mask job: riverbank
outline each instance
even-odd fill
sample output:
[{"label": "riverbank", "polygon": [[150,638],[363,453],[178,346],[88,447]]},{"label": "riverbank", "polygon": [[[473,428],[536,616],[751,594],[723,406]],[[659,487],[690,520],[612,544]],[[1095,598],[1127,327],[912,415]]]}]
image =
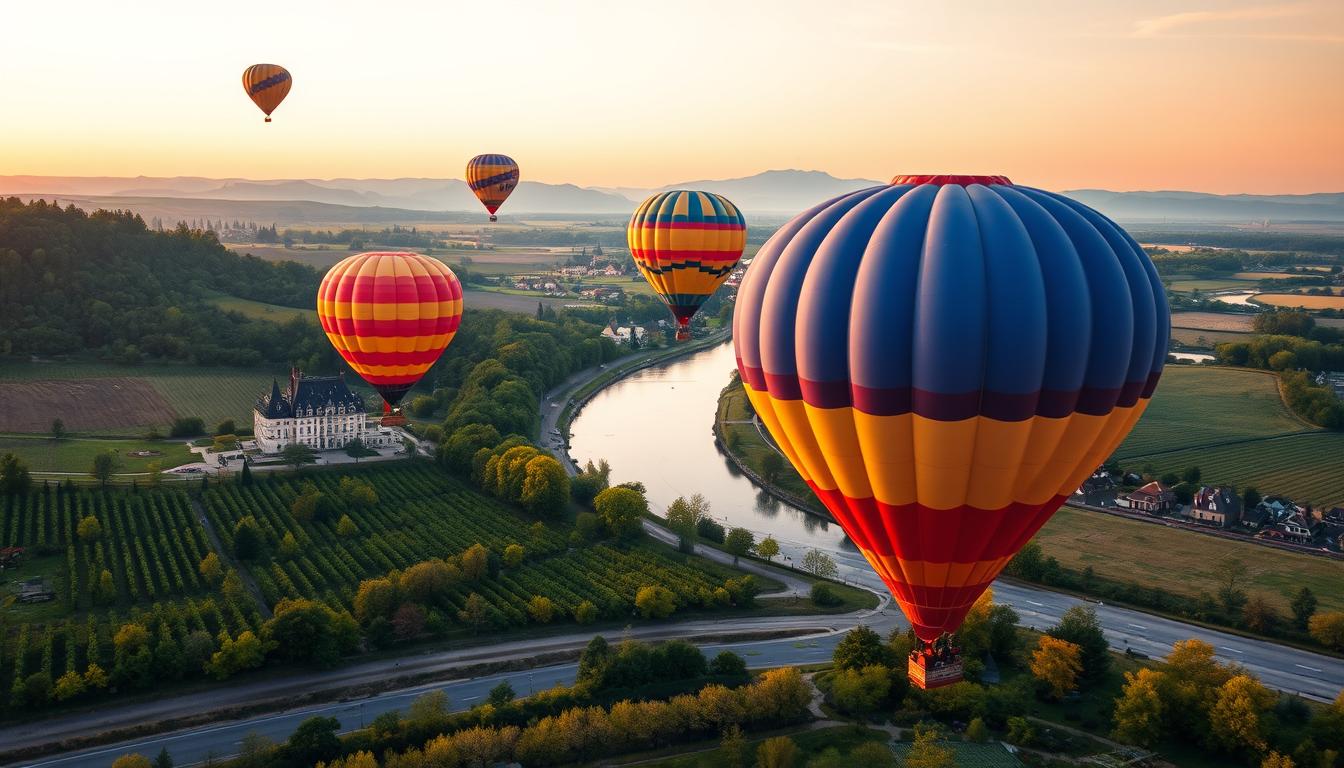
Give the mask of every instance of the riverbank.
[{"label": "riverbank", "polygon": [[[713,430],[716,446],[733,464],[761,490],[782,502],[830,522],[835,520],[813,494],[805,482],[768,436],[757,418],[739,381],[735,379],[720,392]],[[768,481],[767,458],[772,453],[782,460],[773,483]]]}]

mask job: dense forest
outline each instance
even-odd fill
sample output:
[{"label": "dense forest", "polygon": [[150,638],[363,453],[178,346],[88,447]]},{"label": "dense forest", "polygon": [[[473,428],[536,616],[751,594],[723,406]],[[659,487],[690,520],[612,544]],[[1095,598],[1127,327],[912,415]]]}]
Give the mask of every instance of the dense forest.
[{"label": "dense forest", "polygon": [[219,310],[209,299],[219,293],[292,307],[311,307],[320,276],[314,269],[292,262],[274,263],[235,254],[221,246],[213,233],[188,229],[184,224],[165,232],[152,231],[137,214],[101,211],[88,214],[72,206],[63,209],[40,200],[26,204],[14,197],[0,203],[0,326],[0,355],[68,355],[91,351],[110,361],[133,364],[148,359],[181,361],[204,365],[256,366],[261,364],[298,362],[311,367],[333,367],[337,360],[316,324],[300,319],[281,325]]},{"label": "dense forest", "polygon": [[1193,243],[1220,248],[1241,248],[1255,250],[1284,251],[1297,251],[1331,257],[1336,260],[1344,256],[1344,236],[1337,235],[1294,232],[1276,232],[1233,230],[1213,232],[1129,231],[1138,242],[1175,243]]}]

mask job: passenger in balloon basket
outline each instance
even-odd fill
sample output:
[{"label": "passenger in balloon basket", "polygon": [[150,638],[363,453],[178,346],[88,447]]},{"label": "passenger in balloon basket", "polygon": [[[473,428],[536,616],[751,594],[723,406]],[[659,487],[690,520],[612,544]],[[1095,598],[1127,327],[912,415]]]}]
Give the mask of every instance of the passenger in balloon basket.
[{"label": "passenger in balloon basket", "polygon": [[917,639],[915,648],[910,652],[908,663],[908,677],[910,682],[923,689],[930,689],[949,685],[963,680],[963,666],[960,646],[956,645],[953,636],[945,633],[930,644]]}]

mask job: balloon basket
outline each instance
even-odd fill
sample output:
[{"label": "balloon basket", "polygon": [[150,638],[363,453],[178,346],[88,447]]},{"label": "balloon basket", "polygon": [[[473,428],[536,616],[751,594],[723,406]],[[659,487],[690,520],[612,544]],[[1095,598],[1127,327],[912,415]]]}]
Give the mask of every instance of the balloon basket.
[{"label": "balloon basket", "polygon": [[908,678],[911,684],[926,690],[947,686],[963,680],[963,666],[960,649],[953,646],[948,642],[939,641],[939,643],[926,645],[911,652],[908,663]]},{"label": "balloon basket", "polygon": [[681,342],[689,341],[691,338],[691,332],[688,326],[679,326],[676,331],[675,338],[676,341]]},{"label": "balloon basket", "polygon": [[489,221],[492,222],[497,222],[497,216],[495,215],[490,215],[489,217]]},{"label": "balloon basket", "polygon": [[407,422],[406,417],[402,414],[398,412],[382,416],[380,424],[385,427],[398,426],[404,426]]}]

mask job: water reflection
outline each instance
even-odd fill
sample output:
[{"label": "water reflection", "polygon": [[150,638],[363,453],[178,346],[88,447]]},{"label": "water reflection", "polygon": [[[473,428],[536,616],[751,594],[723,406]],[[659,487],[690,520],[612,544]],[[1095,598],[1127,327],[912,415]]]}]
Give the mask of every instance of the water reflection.
[{"label": "water reflection", "polygon": [[711,502],[711,515],[728,526],[741,526],[801,546],[854,551],[839,527],[781,502],[758,489],[717,449],[712,430],[718,396],[735,365],[730,341],[674,362],[646,369],[602,391],[582,410],[571,425],[570,455],[580,464],[604,458],[611,464],[613,483],[640,480],[646,485],[651,506],[661,514],[676,497],[700,492]]}]

